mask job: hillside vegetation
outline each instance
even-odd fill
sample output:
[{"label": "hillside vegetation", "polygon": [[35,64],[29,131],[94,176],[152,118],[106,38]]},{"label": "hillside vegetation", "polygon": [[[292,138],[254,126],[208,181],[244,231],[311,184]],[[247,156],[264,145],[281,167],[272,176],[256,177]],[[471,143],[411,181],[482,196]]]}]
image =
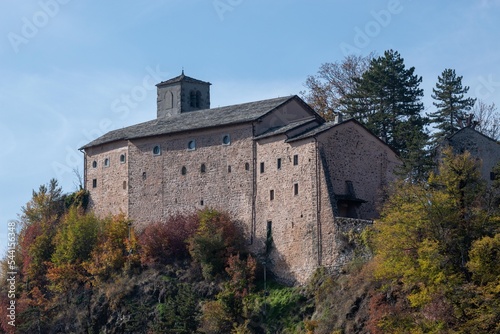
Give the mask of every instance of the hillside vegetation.
[{"label": "hillside vegetation", "polygon": [[[320,268],[305,287],[281,286],[263,266],[265,255],[248,254],[238,224],[227,214],[209,209],[190,215],[172,217],[167,221],[150,225],[139,233],[123,215],[99,219],[86,209],[88,195],[82,190],[70,195],[63,195],[55,180],[40,188],[22,210],[15,252],[8,252],[3,260],[0,298],[0,321],[4,331],[10,333],[361,333],[500,333],[500,184],[488,188],[480,177],[477,161],[468,154],[454,155],[447,150],[438,171],[423,182],[398,181],[382,209],[381,219],[361,234],[351,236],[361,253],[371,252],[370,260],[362,255],[333,276]],[[9,275],[12,263],[16,263],[15,300],[15,328],[9,324]]]}]

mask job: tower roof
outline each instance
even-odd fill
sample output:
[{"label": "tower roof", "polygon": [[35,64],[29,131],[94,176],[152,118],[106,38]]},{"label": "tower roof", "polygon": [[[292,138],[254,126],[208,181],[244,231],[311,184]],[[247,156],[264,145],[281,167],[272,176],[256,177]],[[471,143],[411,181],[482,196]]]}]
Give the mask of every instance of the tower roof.
[{"label": "tower roof", "polygon": [[212,85],[210,84],[212,83],[203,81],[187,76],[184,74],[184,70],[183,69],[181,75],[159,83],[155,86],[162,86],[169,85],[181,82],[187,82],[194,83],[205,84]]}]

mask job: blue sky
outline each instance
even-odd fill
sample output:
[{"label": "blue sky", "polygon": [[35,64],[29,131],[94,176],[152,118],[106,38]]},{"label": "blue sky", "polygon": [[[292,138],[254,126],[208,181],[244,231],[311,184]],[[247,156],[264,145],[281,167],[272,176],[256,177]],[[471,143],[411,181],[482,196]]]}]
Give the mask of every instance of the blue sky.
[{"label": "blue sky", "polygon": [[72,170],[83,166],[82,155],[77,149],[106,131],[156,118],[156,83],[179,75],[183,67],[187,75],[212,83],[211,102],[213,107],[299,93],[308,75],[314,74],[322,63],[340,61],[349,53],[364,55],[374,51],[379,55],[391,48],[400,52],[407,67],[414,66],[417,74],[423,77],[424,103],[429,112],[433,110],[431,94],[439,74],[446,68],[454,68],[470,88],[469,95],[490,103],[500,104],[500,0],[461,0],[431,1],[397,0],[371,1],[325,0],[151,0],[119,1],[47,0],[33,1],[3,0],[0,6],[0,192],[0,252],[6,248],[7,221],[16,219],[34,189],[54,178],[58,179],[65,192],[75,191],[77,182]]}]

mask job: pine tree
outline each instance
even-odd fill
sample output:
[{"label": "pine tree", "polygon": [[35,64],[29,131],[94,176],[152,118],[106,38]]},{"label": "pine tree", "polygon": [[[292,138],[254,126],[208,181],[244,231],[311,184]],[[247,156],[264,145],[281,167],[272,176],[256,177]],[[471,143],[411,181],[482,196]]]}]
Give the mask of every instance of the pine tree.
[{"label": "pine tree", "polygon": [[470,88],[467,86],[462,86],[462,76],[457,76],[454,69],[445,69],[439,77],[436,86],[433,90],[432,98],[437,101],[433,103],[438,109],[434,112],[428,114],[431,124],[434,124],[437,130],[432,136],[435,145],[441,139],[451,135],[463,127],[463,123],[467,117],[467,112],[474,106],[476,99],[470,98],[464,98]]},{"label": "pine tree", "polygon": [[347,105],[347,113],[362,123],[376,135],[398,152],[405,165],[403,171],[405,175],[412,179],[420,179],[425,176],[427,163],[424,162],[427,155],[425,149],[428,138],[425,127],[429,121],[421,115],[424,106],[421,100],[424,89],[418,88],[423,78],[416,75],[414,67],[407,69],[404,64],[404,60],[397,51],[389,50],[384,53],[384,57],[373,58],[369,67],[360,78],[354,78],[356,85],[353,93],[348,95],[344,100]]}]

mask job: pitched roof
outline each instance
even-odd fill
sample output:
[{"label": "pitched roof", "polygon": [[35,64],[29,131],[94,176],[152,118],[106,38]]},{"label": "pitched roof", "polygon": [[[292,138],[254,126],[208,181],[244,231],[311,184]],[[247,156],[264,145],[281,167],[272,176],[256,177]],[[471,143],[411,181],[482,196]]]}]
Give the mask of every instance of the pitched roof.
[{"label": "pitched roof", "polygon": [[234,105],[223,107],[193,111],[167,117],[157,119],[117,130],[111,131],[80,148],[84,149],[99,145],[116,141],[134,139],[180,132],[199,129],[251,122],[256,120],[284,104],[294,99],[301,100],[297,95],[284,97]]},{"label": "pitched roof", "polygon": [[312,117],[306,119],[293,122],[290,123],[283,126],[272,128],[268,130],[262,134],[254,138],[257,139],[261,139],[281,134],[283,134],[291,130],[293,130],[303,125],[314,122],[318,120],[316,117],[312,116]]},{"label": "pitched roof", "polygon": [[[338,123],[331,121],[322,124],[318,126],[306,131],[306,132],[299,134],[293,137],[287,139],[286,142],[290,142],[310,137],[314,136],[316,135],[342,123]],[[350,121],[348,120],[349,121],[344,121],[346,122]]]},{"label": "pitched roof", "polygon": [[453,137],[459,133],[468,131],[472,131],[471,132],[484,137],[487,139],[496,143],[498,144],[500,143],[496,140],[490,137],[475,129],[471,127],[463,127],[451,135],[446,138],[446,140],[450,140],[454,138]]},{"label": "pitched roof", "polygon": [[156,85],[157,87],[160,86],[169,85],[174,83],[183,82],[181,81],[195,83],[207,84],[212,85],[208,82],[206,82],[184,75],[184,71],[182,71],[182,74],[178,76],[165,81],[161,82]]}]

